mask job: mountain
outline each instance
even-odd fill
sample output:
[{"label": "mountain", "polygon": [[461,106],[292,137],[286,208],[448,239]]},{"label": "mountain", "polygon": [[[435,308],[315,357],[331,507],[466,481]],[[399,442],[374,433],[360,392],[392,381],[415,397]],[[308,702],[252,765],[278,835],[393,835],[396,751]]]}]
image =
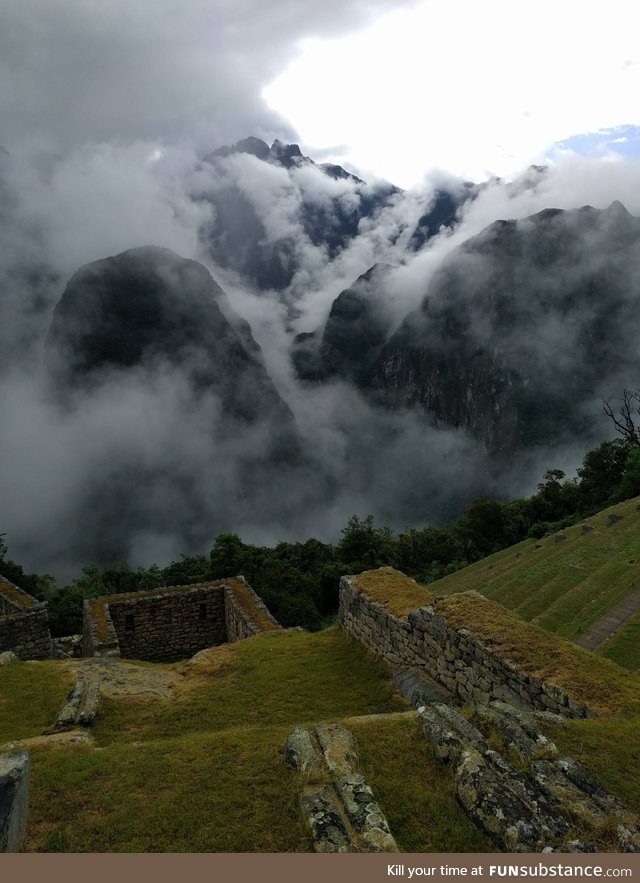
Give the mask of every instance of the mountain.
[{"label": "mountain", "polygon": [[[84,557],[104,563],[130,556],[135,537],[180,535],[182,548],[199,548],[214,533],[227,529],[232,518],[248,518],[257,506],[267,519],[288,514],[284,491],[307,464],[292,414],[274,386],[248,325],[232,312],[223,292],[203,265],[162,248],[144,246],[81,267],[69,281],[55,309],[45,347],[52,400],[65,426],[78,427],[70,438],[78,463],[91,464],[68,519],[67,545],[76,542]],[[95,407],[106,421],[103,431],[97,431],[91,420]]]},{"label": "mountain", "polygon": [[389,324],[388,319],[382,310],[380,290],[391,268],[385,264],[376,264],[360,277],[347,289],[343,290],[333,302],[326,324],[322,332],[303,333],[296,337],[292,351],[292,358],[298,377],[302,380],[322,381],[335,377],[359,382],[365,380],[372,367],[372,359],[386,340]]},{"label": "mountain", "polygon": [[618,201],[604,211],[587,206],[574,210],[547,209],[523,220],[499,220],[454,250],[433,277],[419,309],[408,316],[395,334],[380,348],[371,370],[361,384],[384,407],[420,409],[441,424],[458,427],[483,441],[494,451],[505,453],[586,432],[594,417],[591,405],[597,396],[614,394],[624,385],[636,386],[640,363],[636,332],[640,293],[640,219],[632,217]]},{"label": "mountain", "polygon": [[[600,399],[637,386],[640,366],[636,327],[640,296],[640,219],[632,217],[618,201],[602,211],[589,206],[574,210],[547,209],[523,220],[499,220],[452,251],[428,283],[420,308],[409,314],[390,337],[384,318],[385,272],[373,268],[335,299],[324,331],[297,337],[292,356],[301,379],[321,381],[336,377],[351,380],[376,403],[386,409],[415,409],[439,425],[460,428],[501,455],[572,437],[586,438],[600,413]],[[532,170],[534,183],[544,170]]]},{"label": "mountain", "polygon": [[180,257],[168,249],[149,246],[130,250],[84,266],[73,275],[55,309],[47,341],[48,360],[52,377],[60,390],[87,389],[100,383],[114,371],[124,372],[141,367],[153,368],[165,364],[183,371],[194,394],[216,393],[227,416],[249,423],[268,417],[291,424],[292,416],[266,372],[259,349],[248,326],[240,317],[230,314],[231,322],[222,312],[221,303],[229,316],[230,308],[223,292],[203,265]]},{"label": "mountain", "polygon": [[[212,259],[218,266],[236,271],[257,289],[282,291],[290,285],[310,249],[315,250],[318,262],[335,259],[362,231],[362,224],[374,225],[380,232],[385,212],[394,212],[404,195],[401,189],[385,182],[369,184],[334,163],[317,164],[302,153],[298,145],[275,140],[271,145],[253,136],[215,150],[203,157],[202,170],[208,183],[197,197],[213,206],[212,220],[201,230]],[[461,206],[478,192],[474,184],[452,180],[431,195],[417,221],[412,221],[412,210],[396,212],[382,238],[386,246],[393,246],[405,225],[408,247],[415,252],[443,227],[454,226]]]},{"label": "mountain", "polygon": [[[236,270],[261,290],[283,290],[290,284],[299,264],[296,254],[297,241],[301,232],[317,248],[326,249],[332,258],[357,234],[360,220],[374,216],[399,189],[385,183],[370,186],[338,165],[316,163],[301,153],[299,146],[275,140],[271,146],[257,137],[249,137],[229,146],[220,147],[204,157],[203,166],[214,174],[203,197],[214,207],[214,217],[202,232],[212,258],[221,267]],[[232,160],[249,155],[259,162],[287,173],[275,178],[266,168],[254,170],[254,177],[262,175],[265,181],[253,187],[247,186],[246,168],[237,169]],[[275,188],[266,201],[258,186]]]}]

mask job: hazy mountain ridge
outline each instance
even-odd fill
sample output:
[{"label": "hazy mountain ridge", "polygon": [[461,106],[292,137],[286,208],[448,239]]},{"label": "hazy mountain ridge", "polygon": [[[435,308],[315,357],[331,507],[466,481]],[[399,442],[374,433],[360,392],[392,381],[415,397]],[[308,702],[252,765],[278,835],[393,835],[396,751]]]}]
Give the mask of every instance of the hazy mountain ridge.
[{"label": "hazy mountain ridge", "polygon": [[296,339],[292,357],[302,380],[326,381],[335,376],[354,382],[382,407],[416,409],[440,425],[459,428],[485,443],[491,450],[512,455],[523,449],[588,433],[593,416],[584,407],[595,398],[630,384],[640,370],[640,354],[634,335],[634,316],[640,304],[640,219],[632,217],[618,201],[603,211],[587,206],[574,210],[547,209],[519,221],[498,220],[454,249],[431,278],[419,309],[409,314],[393,334],[384,307],[389,295],[387,274],[373,268],[335,299],[323,331]]},{"label": "hazy mountain ridge", "polygon": [[[235,270],[260,290],[283,291],[289,286],[300,267],[298,238],[301,230],[311,247],[333,260],[359,236],[363,222],[375,223],[386,210],[401,216],[403,191],[395,185],[380,181],[370,184],[334,163],[317,164],[302,153],[298,145],[274,141],[272,145],[252,136],[229,146],[223,146],[204,156],[203,165],[215,171],[214,177],[197,197],[211,203],[214,215],[201,234],[211,257],[219,266]],[[476,195],[475,185],[451,180],[447,189],[444,184],[431,195],[414,223],[406,214],[410,227],[406,232],[409,250],[416,251],[443,227],[452,227],[463,204]],[[272,168],[271,178],[277,210],[271,201],[265,202],[243,184],[243,172],[250,178],[257,170],[246,167],[246,157]],[[401,233],[390,227],[387,244],[392,248]]]}]

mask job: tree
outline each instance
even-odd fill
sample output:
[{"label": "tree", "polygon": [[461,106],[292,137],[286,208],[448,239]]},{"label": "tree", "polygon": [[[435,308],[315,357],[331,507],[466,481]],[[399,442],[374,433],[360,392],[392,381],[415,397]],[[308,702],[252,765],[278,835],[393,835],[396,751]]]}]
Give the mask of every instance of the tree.
[{"label": "tree", "polygon": [[583,465],[577,471],[580,478],[579,492],[584,508],[590,508],[602,505],[607,502],[617,489],[623,477],[630,452],[632,448],[628,442],[622,439],[614,439],[603,443],[586,454],[583,460]]},{"label": "tree", "polygon": [[621,434],[627,443],[634,446],[640,446],[640,425],[637,421],[636,415],[640,416],[640,390],[632,391],[624,388],[622,403],[619,407],[613,406],[617,399],[611,398],[603,401],[603,411],[612,421],[617,432]]}]

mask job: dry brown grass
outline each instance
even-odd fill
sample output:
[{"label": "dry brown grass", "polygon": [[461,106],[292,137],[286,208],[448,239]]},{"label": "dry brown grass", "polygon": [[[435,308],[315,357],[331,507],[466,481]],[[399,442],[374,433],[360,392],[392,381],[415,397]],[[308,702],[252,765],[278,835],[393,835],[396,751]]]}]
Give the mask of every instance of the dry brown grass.
[{"label": "dry brown grass", "polygon": [[18,589],[5,579],[0,576],[0,593],[21,610],[25,610],[30,608],[39,602],[26,593]]},{"label": "dry brown grass", "polygon": [[226,585],[230,586],[239,605],[242,609],[262,631],[272,631],[278,628],[258,605],[246,585],[240,579],[232,578],[224,581]]},{"label": "dry brown grass", "polygon": [[376,570],[366,571],[354,577],[355,585],[368,599],[382,606],[392,615],[405,620],[411,611],[430,603],[432,598],[427,589],[406,575],[390,567],[383,567]]},{"label": "dry brown grass", "polygon": [[616,665],[517,617],[501,605],[476,594],[461,593],[439,600],[435,611],[444,617],[447,623],[454,628],[468,630],[473,637],[484,642],[487,647],[515,665],[525,673],[543,679],[564,689],[570,697],[601,714],[608,715],[619,713],[640,700],[640,678]]}]

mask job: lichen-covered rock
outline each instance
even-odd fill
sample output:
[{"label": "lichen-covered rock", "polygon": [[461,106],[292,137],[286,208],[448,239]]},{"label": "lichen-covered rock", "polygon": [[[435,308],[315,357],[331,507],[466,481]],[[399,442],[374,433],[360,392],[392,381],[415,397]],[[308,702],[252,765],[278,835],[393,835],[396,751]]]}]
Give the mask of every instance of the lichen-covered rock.
[{"label": "lichen-covered rock", "polygon": [[431,744],[436,758],[445,761],[458,761],[465,749],[472,747],[481,752],[485,751],[488,746],[483,736],[474,726],[455,711],[447,706],[440,704],[418,709],[423,731]]},{"label": "lichen-covered rock", "polygon": [[381,809],[375,800],[372,790],[360,774],[353,774],[337,781],[336,787],[351,823],[364,842],[369,852],[392,852],[397,851],[397,846],[389,828],[387,821]]},{"label": "lichen-covered rock", "polygon": [[616,814],[625,814],[625,809],[618,799],[595,779],[590,772],[572,758],[565,757],[557,760],[557,765],[567,778],[571,782],[581,791],[592,799],[605,813]]},{"label": "lichen-covered rock", "polygon": [[285,746],[285,755],[289,763],[302,773],[307,774],[314,771],[320,771],[322,767],[321,762],[309,731],[303,727],[298,727],[288,736]]},{"label": "lichen-covered rock", "polygon": [[403,696],[415,707],[437,703],[442,703],[448,701],[452,695],[442,686],[435,681],[416,669],[403,668],[394,675],[394,684]]},{"label": "lichen-covered rock", "polygon": [[508,765],[500,763],[494,752],[487,752],[488,761],[476,751],[470,749],[463,752],[456,774],[456,788],[458,800],[472,820],[488,833],[498,839],[507,850],[515,852],[536,851],[567,833],[567,824],[550,812],[542,796],[535,796],[531,787],[524,784],[513,770],[506,776]]},{"label": "lichen-covered rock", "polygon": [[554,743],[545,736],[535,727],[531,717],[514,708],[515,715],[503,710],[510,707],[506,703],[496,702],[489,707],[478,705],[476,711],[479,720],[486,726],[494,727],[504,739],[507,746],[516,750],[521,757],[526,759],[537,756],[558,756],[558,750]]},{"label": "lichen-covered rock", "polygon": [[54,725],[56,729],[70,728],[76,725],[85,685],[83,679],[78,679],[67,697],[67,701],[58,714]]},{"label": "lichen-covered rock", "polygon": [[334,797],[328,786],[324,785],[306,787],[301,795],[301,807],[311,831],[313,841],[314,851],[318,853],[342,853],[358,851],[352,843]]},{"label": "lichen-covered rock", "polygon": [[568,841],[554,851],[560,853],[584,853],[588,854],[597,853],[600,851],[598,845],[590,841],[575,839],[577,840]]},{"label": "lichen-covered rock", "polygon": [[620,852],[625,853],[640,853],[640,823],[634,826],[624,825],[618,826],[616,834]]},{"label": "lichen-covered rock", "polygon": [[356,744],[352,733],[341,724],[323,724],[316,727],[315,731],[323,753],[324,760],[330,772],[334,777],[340,778],[351,775],[357,766],[358,760]]},{"label": "lichen-covered rock", "polygon": [[0,666],[5,666],[13,663],[18,661],[17,655],[13,651],[9,650],[0,653]]},{"label": "lichen-covered rock", "polygon": [[77,715],[76,722],[81,726],[87,727],[92,725],[97,714],[100,694],[100,682],[97,680],[90,680],[85,685]]}]

